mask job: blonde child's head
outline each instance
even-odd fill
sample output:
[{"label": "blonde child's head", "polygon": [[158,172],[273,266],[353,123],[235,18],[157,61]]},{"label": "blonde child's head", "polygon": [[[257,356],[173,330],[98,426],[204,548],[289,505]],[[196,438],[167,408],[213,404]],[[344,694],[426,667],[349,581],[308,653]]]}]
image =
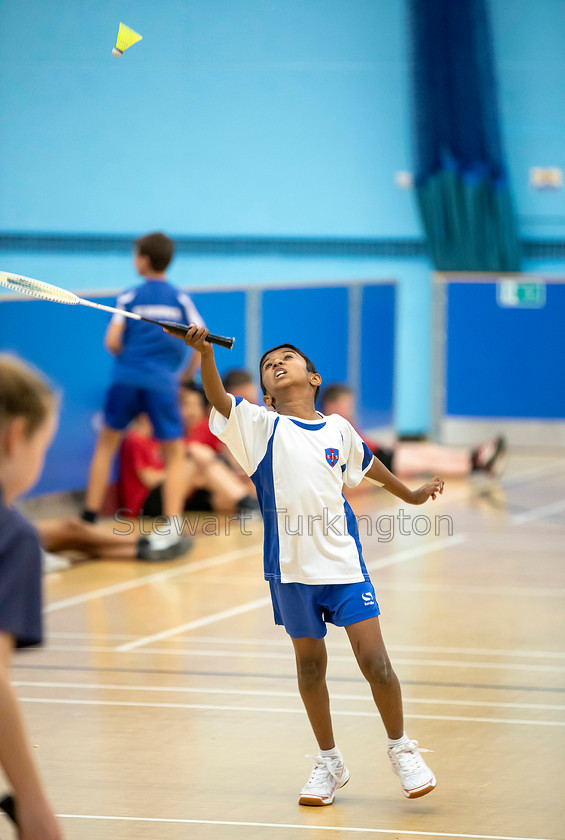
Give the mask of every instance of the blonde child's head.
[{"label": "blonde child's head", "polygon": [[6,503],[10,503],[36,483],[43,466],[45,454],[55,431],[57,420],[57,398],[51,386],[41,375],[28,365],[10,354],[0,354],[0,489]]}]

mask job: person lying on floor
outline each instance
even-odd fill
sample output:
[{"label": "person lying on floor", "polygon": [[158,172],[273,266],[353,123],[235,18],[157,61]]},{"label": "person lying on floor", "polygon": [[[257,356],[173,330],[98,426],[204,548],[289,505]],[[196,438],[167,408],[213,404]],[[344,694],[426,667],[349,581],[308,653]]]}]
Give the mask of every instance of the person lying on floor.
[{"label": "person lying on floor", "polygon": [[[181,389],[189,396],[184,398],[181,407],[185,420],[185,437],[186,453],[184,483],[185,511],[196,510],[212,510],[219,513],[231,513],[254,510],[256,506],[254,500],[250,498],[244,485],[230,468],[218,455],[215,449],[201,440],[195,440],[190,433],[191,426],[196,430],[205,416],[205,409],[202,403],[201,415],[192,404],[202,399],[191,387]],[[147,415],[140,415],[126,436],[120,454],[120,494],[123,513],[130,516],[143,516],[154,517],[162,515],[162,486],[165,474],[165,466],[159,450],[159,443],[153,438],[151,425]],[[183,403],[190,403],[189,409]]]}]

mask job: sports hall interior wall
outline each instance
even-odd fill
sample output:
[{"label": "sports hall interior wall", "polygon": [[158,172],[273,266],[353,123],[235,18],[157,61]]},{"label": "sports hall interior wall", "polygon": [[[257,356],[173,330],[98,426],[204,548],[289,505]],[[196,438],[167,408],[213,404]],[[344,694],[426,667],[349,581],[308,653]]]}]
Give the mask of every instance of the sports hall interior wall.
[{"label": "sports hall interior wall", "polygon": [[[290,0],[282,5],[265,0],[194,2],[113,2],[58,4],[29,0],[19,3],[1,1],[0,58],[3,80],[0,110],[3,124],[14,127],[1,135],[0,244],[1,267],[94,295],[117,291],[136,282],[127,248],[104,247],[112,237],[130,238],[156,228],[189,241],[173,263],[170,279],[184,288],[309,285],[381,280],[396,281],[395,307],[387,309],[385,331],[394,354],[375,345],[368,348],[377,386],[394,374],[389,407],[399,434],[428,432],[431,418],[431,267],[422,248],[422,233],[411,190],[396,187],[395,172],[411,170],[409,58],[405,3],[382,0]],[[565,203],[562,191],[537,193],[527,184],[530,166],[565,166],[562,140],[565,116],[556,104],[564,98],[562,4],[557,0],[490,0],[502,129],[522,236],[529,246],[523,269],[565,276]],[[110,362],[101,347],[105,316],[84,311],[69,354],[69,311],[46,303],[30,329],[8,334],[6,324],[11,318],[7,302],[0,304],[0,346],[16,350],[48,371],[57,352],[73,362],[78,356],[84,377],[102,380]],[[118,60],[110,54],[119,18],[138,29],[145,39]],[[214,329],[240,334],[243,324],[236,306],[227,326],[223,315],[231,298],[217,290],[218,303],[207,318]],[[343,328],[343,313],[325,304],[319,299],[329,335]],[[318,359],[327,354],[327,336],[318,331],[309,352]],[[291,289],[284,296],[286,312],[298,311],[304,298]],[[69,369],[58,383],[80,401],[76,379]],[[373,322],[376,337],[382,329],[382,308],[363,315]],[[365,379],[359,413],[370,416],[372,406],[363,404],[371,382]],[[80,405],[90,419],[100,404]],[[204,248],[189,247],[196,237],[209,244]],[[73,247],[83,236],[91,237],[86,247]],[[83,451],[79,460],[85,466],[90,452]]]}]

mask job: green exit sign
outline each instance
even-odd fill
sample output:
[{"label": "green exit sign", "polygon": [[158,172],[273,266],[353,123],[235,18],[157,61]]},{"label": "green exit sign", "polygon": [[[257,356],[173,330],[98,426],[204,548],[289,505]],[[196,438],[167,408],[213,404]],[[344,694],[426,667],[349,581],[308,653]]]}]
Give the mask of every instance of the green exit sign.
[{"label": "green exit sign", "polygon": [[544,282],[536,281],[526,281],[519,279],[508,278],[497,281],[497,301],[500,306],[514,308],[541,308],[545,306],[546,298],[546,288]]}]

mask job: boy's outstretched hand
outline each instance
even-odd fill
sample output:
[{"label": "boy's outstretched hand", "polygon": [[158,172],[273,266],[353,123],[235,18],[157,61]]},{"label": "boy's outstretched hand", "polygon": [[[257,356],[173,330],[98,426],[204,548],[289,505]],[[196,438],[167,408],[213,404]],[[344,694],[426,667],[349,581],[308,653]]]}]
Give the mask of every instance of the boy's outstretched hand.
[{"label": "boy's outstretched hand", "polygon": [[430,496],[434,501],[438,494],[442,494],[444,487],[444,481],[437,476],[434,476],[431,480],[413,492],[413,504],[422,504],[427,501]]},{"label": "boy's outstretched hand", "polygon": [[201,355],[201,372],[202,384],[208,400],[215,409],[226,418],[230,416],[232,405],[232,398],[225,390],[214,360],[213,345],[206,340],[209,333],[208,329],[191,324],[188,329],[184,338],[186,345],[192,348]]},{"label": "boy's outstretched hand", "polygon": [[[184,338],[186,344],[198,352],[205,355],[213,350],[212,346],[206,339],[209,333],[208,329],[191,324]],[[164,327],[164,331],[172,335],[175,335]]]}]

